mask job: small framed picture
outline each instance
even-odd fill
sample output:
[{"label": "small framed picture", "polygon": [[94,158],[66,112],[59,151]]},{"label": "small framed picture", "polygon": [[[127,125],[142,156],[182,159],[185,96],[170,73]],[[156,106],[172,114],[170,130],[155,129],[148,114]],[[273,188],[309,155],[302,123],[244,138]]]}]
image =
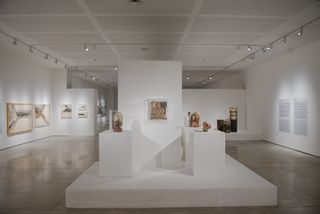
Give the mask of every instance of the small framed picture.
[{"label": "small framed picture", "polygon": [[148,120],[151,121],[167,121],[168,119],[168,103],[166,99],[149,99],[148,102]]}]

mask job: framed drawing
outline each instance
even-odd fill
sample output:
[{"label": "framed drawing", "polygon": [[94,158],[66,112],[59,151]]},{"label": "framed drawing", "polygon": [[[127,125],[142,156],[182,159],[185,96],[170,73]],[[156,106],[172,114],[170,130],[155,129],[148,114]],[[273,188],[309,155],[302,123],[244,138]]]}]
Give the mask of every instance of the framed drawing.
[{"label": "framed drawing", "polygon": [[61,119],[72,119],[72,105],[70,104],[62,104],[61,107]]},{"label": "framed drawing", "polygon": [[7,133],[9,136],[18,134],[20,133],[31,132],[33,128],[33,104],[12,103],[7,103]]},{"label": "framed drawing", "polygon": [[78,118],[88,118],[87,105],[88,104],[79,104],[78,113]]},{"label": "framed drawing", "polygon": [[163,99],[149,99],[148,102],[148,120],[153,121],[167,121],[167,110],[168,105],[167,100]]},{"label": "framed drawing", "polygon": [[47,126],[51,123],[49,121],[50,117],[50,109],[48,104],[34,104],[34,126],[35,128]]}]

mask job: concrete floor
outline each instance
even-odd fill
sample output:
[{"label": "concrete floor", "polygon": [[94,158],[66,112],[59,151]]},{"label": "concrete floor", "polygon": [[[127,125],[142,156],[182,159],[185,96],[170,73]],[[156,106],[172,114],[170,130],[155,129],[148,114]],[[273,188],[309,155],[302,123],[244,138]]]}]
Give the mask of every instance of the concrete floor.
[{"label": "concrete floor", "polygon": [[217,213],[221,214],[234,213],[240,214],[261,213],[265,214],[270,213],[301,213],[305,214],[320,213],[320,158],[318,158],[275,145],[263,142],[227,142],[227,153],[271,182],[278,186],[278,207],[237,207],[215,208],[190,208],[168,209],[66,209],[64,200],[65,188],[74,180],[98,158],[98,145],[96,137],[53,137],[0,151],[0,214],[36,214],[45,213],[60,214],[67,213],[100,214],[104,213],[117,214],[156,214],[160,213],[169,214],[188,214],[192,213],[201,214]]}]

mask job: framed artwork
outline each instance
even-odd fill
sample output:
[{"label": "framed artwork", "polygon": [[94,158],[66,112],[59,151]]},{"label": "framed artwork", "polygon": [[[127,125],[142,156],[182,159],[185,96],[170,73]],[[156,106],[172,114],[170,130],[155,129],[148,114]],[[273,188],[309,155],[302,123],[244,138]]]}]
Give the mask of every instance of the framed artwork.
[{"label": "framed artwork", "polygon": [[168,105],[167,100],[161,99],[152,99],[148,100],[148,119],[151,121],[166,121],[167,119],[167,109]]},{"label": "framed artwork", "polygon": [[34,126],[35,128],[47,126],[51,123],[49,121],[50,119],[50,108],[48,104],[35,104],[34,107]]},{"label": "framed artwork", "polygon": [[72,119],[72,105],[70,104],[62,104],[61,107],[61,119]]},{"label": "framed artwork", "polygon": [[9,136],[27,132],[31,132],[33,128],[33,104],[12,103],[7,103],[7,133]]},{"label": "framed artwork", "polygon": [[79,104],[78,113],[78,118],[88,118],[87,105],[88,104]]}]

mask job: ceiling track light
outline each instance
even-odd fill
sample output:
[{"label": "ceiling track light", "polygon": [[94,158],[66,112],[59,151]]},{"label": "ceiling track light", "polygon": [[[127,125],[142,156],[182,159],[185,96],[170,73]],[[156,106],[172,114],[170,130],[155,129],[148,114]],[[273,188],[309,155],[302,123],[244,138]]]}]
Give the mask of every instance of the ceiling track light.
[{"label": "ceiling track light", "polygon": [[272,42],[271,44],[269,44],[266,48],[266,50],[269,50],[267,51],[272,50],[273,46]]},{"label": "ceiling track light", "polygon": [[254,60],[255,56],[254,52],[253,55],[252,53],[249,57],[249,61],[250,61]]},{"label": "ceiling track light", "polygon": [[282,41],[283,44],[286,44],[287,40],[286,42],[287,39],[286,38],[288,37],[284,36],[281,41]]},{"label": "ceiling track light", "polygon": [[140,6],[142,2],[140,1],[142,0],[130,0],[130,4],[133,6]]},{"label": "ceiling track light", "polygon": [[88,52],[89,50],[89,48],[87,44],[84,44],[84,50]]},{"label": "ceiling track light", "polygon": [[302,36],[303,34],[303,27],[301,27],[298,32],[298,36]]},{"label": "ceiling track light", "polygon": [[32,53],[34,52],[33,48],[31,47],[33,46],[29,46],[29,52]]},{"label": "ceiling track light", "polygon": [[55,62],[56,65],[58,63],[58,59],[55,59],[54,63]]},{"label": "ceiling track light", "polygon": [[114,70],[117,71],[118,70],[118,66],[114,66]]},{"label": "ceiling track light", "polygon": [[186,80],[190,80],[190,76],[186,76]]},{"label": "ceiling track light", "polygon": [[238,52],[240,52],[240,46],[238,44],[236,50]]},{"label": "ceiling track light", "polygon": [[46,59],[50,58],[49,57],[47,53],[44,57]]},{"label": "ceiling track light", "polygon": [[13,45],[17,45],[18,41],[17,39],[14,39],[12,42]]},{"label": "ceiling track light", "polygon": [[251,45],[250,47],[249,45],[247,49],[249,50],[247,51],[249,51],[253,50],[252,49]]},{"label": "ceiling track light", "polygon": [[214,78],[211,76],[209,76],[208,79],[211,80]]},{"label": "ceiling track light", "polygon": [[205,85],[206,83],[206,81],[204,81],[203,80],[202,85]]}]

